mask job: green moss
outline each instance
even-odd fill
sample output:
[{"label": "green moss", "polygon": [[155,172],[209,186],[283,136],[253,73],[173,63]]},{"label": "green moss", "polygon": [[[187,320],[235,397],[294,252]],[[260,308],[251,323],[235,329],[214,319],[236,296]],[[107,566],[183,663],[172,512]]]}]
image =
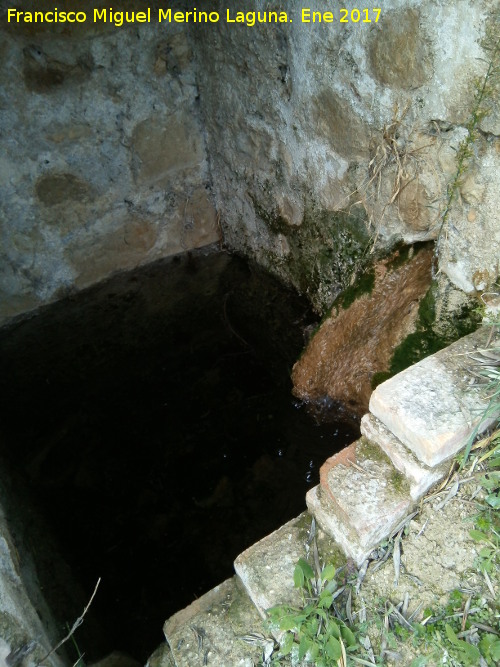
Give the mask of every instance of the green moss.
[{"label": "green moss", "polygon": [[411,259],[417,255],[420,250],[430,246],[433,242],[419,242],[411,245],[407,245],[403,243],[398,244],[394,249],[393,247],[394,256],[392,260],[387,263],[387,268],[390,272],[398,269]]},{"label": "green moss", "polygon": [[[273,253],[267,259],[269,269],[278,274],[287,282],[291,283],[302,293],[308,296],[317,313],[322,314],[330,308],[335,297],[350,286],[353,281],[369,263],[368,251],[371,242],[366,223],[366,212],[362,206],[352,207],[348,213],[343,211],[327,211],[316,204],[311,195],[305,203],[305,209],[302,224],[293,226],[280,213],[273,196],[273,189],[271,183],[264,183],[257,195],[254,185],[249,184],[249,193],[255,212],[272,234],[283,234],[286,238],[289,250],[286,256],[279,256]],[[370,285],[358,288],[365,291]],[[374,282],[370,276],[364,281]]]},{"label": "green moss", "polygon": [[[346,563],[346,557],[332,537],[323,531],[316,531],[316,537],[319,554],[322,562],[332,564],[337,569],[343,567]],[[310,539],[310,534],[311,524],[313,517],[307,510],[300,515],[298,521],[295,525],[299,530],[299,540],[305,545],[309,543]]]},{"label": "green moss", "polygon": [[295,282],[303,292],[309,295],[317,311],[323,313],[330,309],[335,296],[349,287],[354,276],[359,274],[369,261],[367,252],[370,241],[365,224],[365,211],[353,209],[350,214],[343,212],[330,212],[309,207],[305,214],[303,224],[287,236],[290,248],[290,253],[287,259],[289,272],[293,275]]},{"label": "green moss", "polygon": [[284,218],[275,210],[269,210],[259,203],[256,198],[250,195],[255,211],[273,233],[278,234],[278,233],[285,234],[290,231],[290,226]]},{"label": "green moss", "polygon": [[407,479],[398,471],[395,469],[391,472],[390,479],[390,483],[393,488],[397,493],[401,493],[407,490],[408,484]]},{"label": "green moss", "polygon": [[389,379],[392,375],[393,374],[389,371],[380,371],[382,372],[377,372],[372,376],[371,383],[371,388],[374,389],[380,384]]},{"label": "green moss", "polygon": [[[396,374],[413,364],[447,346],[456,340],[476,330],[481,320],[480,315],[475,307],[464,305],[459,312],[454,314],[446,329],[441,322],[438,330],[436,323],[436,303],[437,283],[434,282],[420,303],[415,331],[407,336],[396,348],[391,359],[388,377]],[[372,384],[381,382],[380,374],[376,374],[372,380]]]},{"label": "green moss", "polygon": [[340,302],[343,309],[347,309],[354,301],[364,294],[370,294],[375,286],[375,271],[373,265],[360,275],[353,285],[348,287],[342,294],[340,298]]},{"label": "green moss", "polygon": [[380,446],[372,442],[365,437],[361,437],[356,448],[356,457],[361,460],[366,459],[390,464],[388,457],[380,447]]}]

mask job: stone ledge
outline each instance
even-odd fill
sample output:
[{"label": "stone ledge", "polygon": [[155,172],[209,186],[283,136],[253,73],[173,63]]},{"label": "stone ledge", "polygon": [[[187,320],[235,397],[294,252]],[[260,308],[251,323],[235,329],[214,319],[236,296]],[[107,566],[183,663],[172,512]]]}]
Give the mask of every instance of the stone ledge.
[{"label": "stone ledge", "polygon": [[413,500],[418,500],[434,485],[445,477],[449,468],[449,463],[443,463],[435,467],[431,468],[420,462],[412,452],[401,443],[377,418],[370,414],[365,414],[361,421],[361,433],[370,441],[379,445],[391,461],[395,468],[407,478],[410,484],[410,495]]},{"label": "stone ledge", "polygon": [[322,491],[319,485],[309,490],[306,496],[306,503],[310,513],[314,515],[318,523],[336,542],[347,556],[353,559],[358,566],[364,561],[373,548],[366,549],[362,547],[357,540],[350,526],[345,524],[336,516],[332,500]]},{"label": "stone ledge", "polygon": [[[294,588],[293,573],[299,557],[307,558],[309,547],[309,534],[312,518],[308,512],[304,512],[295,519],[290,521],[277,530],[250,547],[237,557],[234,566],[250,597],[264,619],[268,609],[279,604],[285,604],[293,606],[302,606],[302,601],[298,590]],[[344,558],[330,536],[318,529],[317,534],[318,551],[322,562],[330,562],[336,565]]]},{"label": "stone ledge", "polygon": [[247,549],[238,556],[234,563],[235,570],[260,614],[264,619],[266,610],[277,604],[301,605],[299,592],[293,586],[293,572],[298,559],[304,556],[308,529],[310,525],[310,517],[306,514],[302,514]]},{"label": "stone ledge", "polygon": [[145,667],[176,667],[176,665],[172,655],[171,650],[167,642],[162,643],[148,659]]},{"label": "stone ledge", "polygon": [[474,386],[474,379],[468,368],[473,363],[467,355],[486,345],[490,332],[489,327],[481,327],[479,330],[431,356],[426,358],[378,386],[370,398],[370,411],[405,445],[425,464],[432,467],[455,455],[464,445],[469,435],[476,426],[482,431],[494,421],[494,414],[486,419],[481,418],[488,405],[480,386]]},{"label": "stone ledge", "polygon": [[261,618],[236,577],[232,577],[213,589],[167,620],[164,625],[164,632],[177,667],[202,667],[207,664],[219,667],[253,667],[261,657],[262,649],[258,646],[248,645],[240,637],[252,633],[264,633]]},{"label": "stone ledge", "polygon": [[320,524],[337,542],[348,556],[353,558],[359,565],[381,540],[385,539],[410,510],[413,502],[409,492],[409,485],[405,477],[396,471],[387,457],[379,447],[363,437],[344,450],[326,461],[320,472],[321,484],[307,494],[306,499],[309,508]]}]

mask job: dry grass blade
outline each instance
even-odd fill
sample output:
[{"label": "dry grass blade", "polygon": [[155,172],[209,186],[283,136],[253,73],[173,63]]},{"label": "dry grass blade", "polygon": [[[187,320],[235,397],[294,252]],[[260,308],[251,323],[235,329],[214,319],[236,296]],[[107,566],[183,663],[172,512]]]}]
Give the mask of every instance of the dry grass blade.
[{"label": "dry grass blade", "polygon": [[457,477],[453,483],[444,499],[436,505],[436,511],[441,509],[458,493],[459,485],[459,481]]},{"label": "dry grass blade", "polygon": [[356,591],[356,595],[358,595],[363,581],[366,575],[369,563],[369,561],[367,558],[362,564],[358,572],[355,591]]},{"label": "dry grass blade", "polygon": [[341,636],[340,638],[339,636],[339,640],[341,647],[342,655],[338,662],[338,667],[347,667],[347,657],[344,643]]},{"label": "dry grass blade", "polygon": [[489,590],[494,600],[496,599],[496,594],[493,585],[489,576],[487,572],[483,568],[482,572]]},{"label": "dry grass blade", "polygon": [[410,599],[408,591],[406,591],[405,594],[402,606],[402,610],[401,611],[402,615],[406,618],[407,617],[409,602]]},{"label": "dry grass blade", "polygon": [[397,587],[399,582],[401,561],[401,552],[400,548],[401,536],[401,531],[396,537],[394,541],[393,556],[394,569],[395,571],[394,586]]},{"label": "dry grass blade", "polygon": [[349,590],[345,607],[346,613],[347,618],[350,624],[353,625],[352,606],[352,597],[351,590]]},{"label": "dry grass blade", "polygon": [[37,664],[38,665],[44,661],[52,655],[65,643],[71,638],[78,627],[83,623],[85,615],[90,607],[95,596],[98,588],[102,578],[99,578],[89,601],[85,607],[80,617],[77,618],[69,632],[55,647],[40,660]]},{"label": "dry grass blade", "polygon": [[389,616],[394,616],[398,622],[412,632],[414,632],[414,628],[401,613],[393,606],[392,606],[390,611]]}]

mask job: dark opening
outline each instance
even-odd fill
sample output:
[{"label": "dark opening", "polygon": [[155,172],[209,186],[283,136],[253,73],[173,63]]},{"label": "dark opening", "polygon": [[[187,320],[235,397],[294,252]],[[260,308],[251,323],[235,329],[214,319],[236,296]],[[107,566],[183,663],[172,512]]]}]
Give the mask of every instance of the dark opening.
[{"label": "dark opening", "polygon": [[[306,302],[255,267],[223,253],[205,256],[191,255],[126,274],[46,308],[32,318],[0,331],[2,455],[15,476],[25,481],[33,502],[42,512],[75,581],[74,611],[62,605],[53,586],[50,564],[40,567],[40,579],[59,622],[74,622],[64,615],[82,612],[75,587],[77,583],[89,598],[98,577],[102,577],[101,587],[76,638],[87,660],[94,660],[117,648],[144,662],[162,639],[162,626],[167,617],[232,574],[232,561],[241,551],[305,509],[305,492],[317,479],[318,468],[325,458],[358,437],[357,425],[339,412],[327,423],[318,423],[291,397],[290,369],[304,345],[304,330],[313,321]],[[40,539],[32,548],[41,551]]]}]

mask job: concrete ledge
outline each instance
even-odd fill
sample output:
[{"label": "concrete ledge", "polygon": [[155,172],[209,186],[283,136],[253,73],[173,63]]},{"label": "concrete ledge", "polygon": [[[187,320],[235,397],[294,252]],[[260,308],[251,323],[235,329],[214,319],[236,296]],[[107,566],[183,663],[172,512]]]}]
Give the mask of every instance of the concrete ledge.
[{"label": "concrete ledge", "polygon": [[418,500],[434,485],[445,477],[449,469],[449,463],[443,463],[433,468],[429,467],[418,461],[415,455],[398,440],[377,418],[370,414],[365,414],[361,421],[361,433],[370,441],[379,445],[391,461],[395,468],[407,478],[410,484],[410,495],[413,500]]},{"label": "concrete ledge", "polygon": [[419,362],[378,386],[373,393],[370,402],[370,411],[404,444],[426,465],[433,467],[453,456],[462,448],[473,429],[478,426],[481,431],[496,420],[492,414],[486,419],[481,418],[489,403],[481,387],[474,385],[474,378],[469,370],[473,362],[467,354],[485,346],[491,331],[489,327],[481,327],[478,331],[461,339],[443,350]]},{"label": "concrete ledge", "polygon": [[413,503],[408,482],[404,476],[397,472],[384,452],[375,444],[363,437],[326,461],[320,472],[321,484],[307,494],[306,499],[309,508],[320,524],[339,544],[347,555],[360,564],[371,550],[382,540],[387,537],[410,510]]},{"label": "concrete ledge", "polygon": [[[237,557],[234,566],[248,593],[261,615],[265,617],[266,610],[278,604],[287,604],[293,606],[303,606],[299,591],[294,588],[293,573],[299,558],[307,558],[310,548],[310,530],[312,517],[307,511],[300,515],[247,549]],[[321,562],[337,565],[344,560],[340,551],[329,535],[318,529],[316,539]]]},{"label": "concrete ledge", "polygon": [[250,633],[264,633],[261,619],[237,578],[233,577],[219,585],[167,620],[164,625],[164,632],[177,667],[202,667],[207,664],[222,667],[253,667],[261,657],[263,648],[245,643],[241,637]]}]

